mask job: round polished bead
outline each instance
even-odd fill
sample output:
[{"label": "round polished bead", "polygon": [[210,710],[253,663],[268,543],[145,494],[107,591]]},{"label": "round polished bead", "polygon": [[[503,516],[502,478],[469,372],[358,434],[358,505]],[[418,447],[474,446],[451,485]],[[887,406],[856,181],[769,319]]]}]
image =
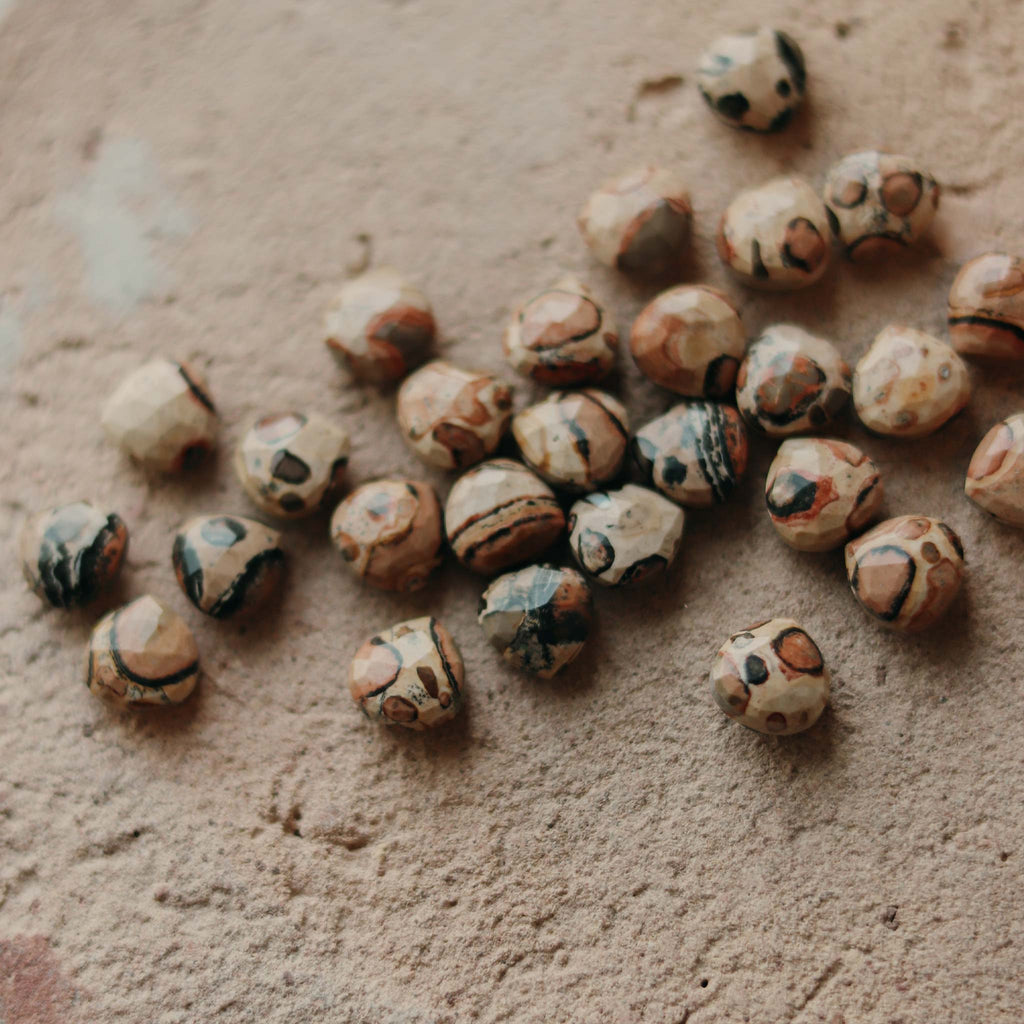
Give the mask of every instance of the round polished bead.
[{"label": "round polished bead", "polygon": [[668,289],[657,296],[641,311],[631,330],[630,351],[639,369],[656,384],[688,397],[726,398],[731,394],[746,344],[746,337],[739,314],[726,296],[718,290],[705,286],[684,285]]},{"label": "round polished bead", "polygon": [[31,516],[24,524],[19,537],[19,554],[24,576],[33,592],[56,608],[67,608],[87,604],[112,583],[121,568],[129,538],[127,527],[117,514],[102,511],[85,502],[75,502],[50,509]]},{"label": "round polished bead", "polygon": [[895,630],[915,632],[928,628],[942,616],[958,593],[965,571],[963,547],[957,534],[945,523],[930,517],[908,515],[884,521],[862,536],[846,544],[845,561],[851,589],[862,607],[880,623]]},{"label": "round polished bead", "polygon": [[780,618],[761,622],[731,636],[718,652],[711,671],[711,693],[720,710],[730,718],[755,731],[776,735],[792,735],[812,727],[827,706],[830,693],[830,674],[817,645],[807,632],[791,619]]},{"label": "round polished bead", "polygon": [[977,448],[968,466],[965,492],[970,499],[1003,523],[1024,529],[1024,413],[1017,413],[991,428]]},{"label": "round polished bead", "polygon": [[824,551],[834,549],[862,531],[878,514],[884,498],[882,482],[876,465],[857,447],[842,441],[816,438],[792,438],[783,442],[768,471],[765,492],[768,513],[779,536],[793,548],[804,551]]},{"label": "round polished bead", "polygon": [[114,704],[125,707],[148,704],[169,705],[182,703],[193,691],[199,675],[199,655],[195,639],[184,621],[159,600],[146,595],[104,616],[93,630],[86,657],[86,684],[94,694]]},{"label": "round polished bead", "polygon": [[950,336],[955,349],[962,354],[1012,360],[1024,360],[1024,259],[991,251],[965,263],[954,280],[950,289],[948,304],[948,319]]},{"label": "round polished bead", "polygon": [[584,646],[592,621],[592,597],[586,579],[575,570],[550,566],[534,565],[497,577],[481,597],[478,619],[489,641],[510,665],[545,678],[553,676],[576,658]]},{"label": "round polished bead", "polygon": [[401,479],[383,479],[367,483],[357,488],[338,505],[331,519],[331,537],[346,563],[362,580],[382,590],[404,592],[419,590],[426,585],[429,575],[441,563],[442,515],[439,500],[433,488],[425,482]]},{"label": "round polished bead", "polygon": [[400,623],[372,637],[358,649],[351,664],[349,679],[350,692],[359,709],[371,720],[416,730],[432,728],[454,717],[463,705],[464,671],[462,659],[452,636],[436,618],[423,617]]},{"label": "round polished bead", "polygon": [[900,325],[889,325],[881,331],[855,368],[853,380],[853,402],[860,420],[869,430],[881,435],[912,438],[923,437],[936,431],[963,408],[970,398],[971,388],[968,370],[963,361],[949,345],[923,332]]}]

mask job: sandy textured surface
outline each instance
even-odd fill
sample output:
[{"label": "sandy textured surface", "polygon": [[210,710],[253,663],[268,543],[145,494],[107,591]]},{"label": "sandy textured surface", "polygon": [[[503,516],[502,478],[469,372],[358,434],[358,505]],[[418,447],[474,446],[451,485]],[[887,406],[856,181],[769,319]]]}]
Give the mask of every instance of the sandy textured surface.
[{"label": "sandy textured surface", "polygon": [[[0,520],[6,563],[0,605],[0,1019],[6,1024],[244,1022],[827,1022],[1019,1022],[1022,968],[1022,534],[992,523],[961,495],[966,461],[989,423],[1024,406],[1024,372],[975,369],[976,397],[966,412],[931,440],[887,443],[847,430],[884,468],[889,512],[941,515],[963,535],[971,578],[945,625],[926,638],[892,637],[871,626],[847,593],[839,556],[801,556],[778,543],[758,495],[773,446],[759,444],[741,497],[719,513],[692,514],[678,570],[641,596],[600,594],[598,634],[570,674],[546,684],[506,671],[473,621],[481,582],[449,563],[428,592],[402,599],[361,591],[328,544],[324,520],[284,528],[294,571],[278,615],[248,630],[203,620],[178,590],[168,564],[173,527],[198,512],[252,512],[230,470],[229,448],[258,413],[294,406],[340,417],[354,434],[353,482],[381,473],[424,474],[393,426],[392,396],[343,387],[320,339],[319,316],[345,273],[367,260],[403,266],[432,296],[450,358],[501,370],[500,325],[518,298],[569,268],[605,290],[626,325],[651,293],[593,265],[573,227],[579,202],[605,176],[651,158],[675,164],[692,183],[699,239],[691,277],[724,286],[739,300],[749,332],[784,317],[835,338],[851,359],[892,319],[943,333],[945,293],[959,261],[991,246],[1024,249],[1021,2],[691,3],[562,0],[354,2],[263,0],[6,0],[0,30],[0,384],[7,435]],[[839,268],[817,287],[792,297],[751,296],[726,280],[710,241],[718,214],[735,190],[791,168],[817,182],[842,152],[875,145],[917,154],[946,186],[938,227],[920,255],[880,271]],[[80,496],[116,507],[133,532],[122,597],[154,592],[194,626],[207,670],[195,700],[179,711],[126,715],[108,712],[80,683],[81,650],[100,607],[68,615],[41,609],[15,569],[14,536],[28,510]],[[726,634],[771,614],[799,619],[823,647],[836,676],[833,705],[813,732],[782,742],[743,731],[712,707],[705,676]],[[221,456],[192,477],[149,481],[103,441],[97,409],[121,375],[155,353],[193,359],[206,369],[223,416]],[[373,729],[355,712],[343,685],[352,650],[379,627],[432,611],[454,632],[467,662],[468,713],[436,736]],[[774,139],[733,133],[710,117],[692,86],[695,58],[711,36],[763,18],[794,33],[808,54],[812,97],[791,130]],[[616,387],[639,424],[669,404],[625,359]]]}]

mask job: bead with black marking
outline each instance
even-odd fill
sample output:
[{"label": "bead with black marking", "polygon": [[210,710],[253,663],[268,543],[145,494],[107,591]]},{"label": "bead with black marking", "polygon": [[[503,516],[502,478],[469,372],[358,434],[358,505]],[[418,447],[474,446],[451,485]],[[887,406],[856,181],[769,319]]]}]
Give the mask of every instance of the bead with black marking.
[{"label": "bead with black marking", "polygon": [[954,348],[961,354],[997,359],[1024,360],[1024,258],[1000,252],[989,252],[976,257],[964,264],[951,285],[948,300],[948,320],[950,337]]}]

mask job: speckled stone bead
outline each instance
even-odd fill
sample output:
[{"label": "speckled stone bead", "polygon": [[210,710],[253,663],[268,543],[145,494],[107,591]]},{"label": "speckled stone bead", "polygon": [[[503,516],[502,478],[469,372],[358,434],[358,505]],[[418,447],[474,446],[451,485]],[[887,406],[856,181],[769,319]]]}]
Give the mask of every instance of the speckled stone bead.
[{"label": "speckled stone bead", "polygon": [[780,324],[766,328],[749,346],[737,376],[737,407],[752,427],[774,438],[812,431],[819,431],[835,421],[849,401],[852,384],[852,371],[833,344],[794,325]]},{"label": "speckled stone bead", "polygon": [[628,483],[619,490],[595,493],[579,500],[572,507],[569,518],[570,548],[579,565],[588,576],[603,585],[616,587],[636,583],[662,573],[676,558],[683,534],[684,514],[681,508],[649,489]]},{"label": "speckled stone bead", "polygon": [[628,415],[623,405],[611,395],[593,388],[579,391],[557,393],[517,414],[513,421],[512,430],[524,461],[544,479],[555,487],[576,492],[593,490],[616,477],[620,470],[626,453],[629,434]]},{"label": "speckled stone bead", "polygon": [[824,274],[829,262],[831,250],[831,231],[826,209],[821,199],[807,182],[797,177],[779,177],[761,186],[741,192],[727,208],[721,220],[717,237],[717,247],[720,258],[744,284],[756,288],[770,290],[793,290],[813,284]]},{"label": "speckled stone bead", "polygon": [[948,308],[949,332],[954,348],[962,354],[1012,360],[1024,360],[1024,259],[1002,253],[990,252],[966,262],[954,280],[949,293]]},{"label": "speckled stone bead", "polygon": [[968,370],[962,359],[945,343],[923,332],[900,325],[889,325],[881,331],[855,368],[853,382],[853,399],[857,414],[866,428],[879,435],[914,438],[927,436],[937,430],[964,408],[970,398],[971,388]]},{"label": "speckled stone bead", "polygon": [[780,537],[796,550],[820,552],[837,548],[866,528],[878,515],[884,498],[883,486],[877,466],[857,447],[842,441],[816,438],[792,438],[783,442],[768,471],[765,492],[769,516]]},{"label": "speckled stone bead", "polygon": [[780,618],[761,622],[731,636],[718,652],[711,671],[712,696],[721,711],[730,718],[757,732],[776,735],[791,735],[808,729],[817,721],[827,705],[830,693],[830,674],[817,645],[805,630],[791,619]]},{"label": "speckled stone bead", "polygon": [[570,387],[597,382],[608,374],[614,366],[619,342],[616,326],[606,304],[575,276],[567,275],[545,290],[527,300],[515,313],[504,331],[503,348],[506,359],[515,370],[541,383],[554,387]]},{"label": "speckled stone bead", "polygon": [[939,202],[940,190],[934,178],[908,157],[872,151],[863,151],[846,156],[830,169],[825,183],[824,197],[833,231],[843,246],[846,256],[855,261],[868,261],[905,248],[920,239],[931,225]]},{"label": "speckled stone bead", "polygon": [[367,272],[345,284],[325,315],[326,344],[342,366],[357,380],[385,384],[397,381],[426,358],[435,337],[435,323],[430,303],[424,294],[393,267],[385,266]]},{"label": "speckled stone bead", "polygon": [[512,666],[549,679],[575,659],[583,648],[592,623],[592,597],[586,579],[575,570],[550,566],[534,565],[499,577],[490,585],[481,598],[478,619],[488,640]]},{"label": "speckled stone bead", "polygon": [[804,98],[806,87],[806,67],[801,49],[789,35],[766,27],[757,30],[723,36],[714,41],[701,57],[697,72],[697,83],[704,100],[721,121],[733,127],[750,131],[773,132],[783,129],[790,121]]},{"label": "speckled stone bead", "polygon": [[732,393],[739,364],[746,346],[746,336],[739,314],[726,296],[718,290],[705,286],[684,285],[669,289],[656,296],[640,313],[631,330],[630,351],[639,369],[656,384],[688,397],[726,398]]},{"label": "speckled stone bead", "polygon": [[967,496],[1000,521],[1015,527],[1024,528],[1024,413],[1018,413],[997,424],[986,434],[973,455],[968,468],[965,489]]},{"label": "speckled stone bead", "polygon": [[428,464],[444,469],[460,469],[475,464],[494,452],[508,428],[512,413],[512,388],[488,374],[464,369],[442,360],[435,360],[409,376],[399,390],[397,401],[397,417],[404,438],[415,453]]},{"label": "speckled stone bead", "polygon": [[144,468],[162,472],[176,472],[214,446],[217,427],[217,417],[204,377],[188,364],[159,359],[147,363],[129,375],[114,391],[103,408],[101,423],[108,438]]},{"label": "speckled stone bead", "polygon": [[350,453],[350,440],[347,432],[319,415],[284,412],[263,417],[247,432],[236,450],[235,469],[239,480],[250,499],[267,514],[281,518],[296,518],[311,515],[324,505],[341,484]]},{"label": "speckled stone bead", "polygon": [[965,571],[963,547],[957,534],[945,523],[931,517],[907,515],[884,521],[859,538],[848,543],[845,550],[846,569],[852,592],[863,608],[880,623],[895,630],[917,632],[930,627],[942,616],[958,593]]},{"label": "speckled stone bead", "polygon": [[432,728],[455,717],[463,703],[464,671],[462,659],[452,636],[436,618],[423,617],[398,624],[372,637],[359,648],[352,662],[349,679],[350,692],[358,707],[370,720],[417,730]]},{"label": "speckled stone bead", "polygon": [[357,488],[338,505],[331,519],[331,538],[346,563],[357,576],[376,588],[389,591],[410,592],[424,588],[431,572],[441,563],[442,519],[441,507],[435,491],[427,482],[400,479],[383,479],[367,483]]},{"label": "speckled stone bead", "polygon": [[648,165],[607,181],[589,197],[578,218],[578,225],[584,240],[598,260],[621,271],[649,276],[680,274],[684,255],[690,244],[692,209],[688,187],[674,171]]},{"label": "speckled stone bead", "polygon": [[232,515],[205,515],[192,518],[182,526],[175,537],[172,548],[172,565],[181,588],[195,607],[214,618],[221,619],[253,611],[281,588],[285,559],[278,532],[254,520]]},{"label": "speckled stone bead", "polygon": [[146,595],[104,616],[94,628],[87,651],[85,681],[92,693],[119,707],[181,704],[194,690],[199,674],[199,653],[194,637],[184,621],[159,600]]},{"label": "speckled stone bead", "polygon": [[748,459],[748,437],[742,420],[735,408],[717,403],[694,401],[677,405],[639,430],[631,443],[633,457],[648,480],[663,494],[680,505],[697,508],[708,507],[728,499],[745,473]]},{"label": "speckled stone bead", "polygon": [[486,575],[492,575],[517,564],[530,561],[557,541],[565,529],[565,517],[550,487],[521,463],[507,459],[493,459],[469,470],[454,483],[447,500],[444,518],[448,542],[459,561],[471,570]]}]

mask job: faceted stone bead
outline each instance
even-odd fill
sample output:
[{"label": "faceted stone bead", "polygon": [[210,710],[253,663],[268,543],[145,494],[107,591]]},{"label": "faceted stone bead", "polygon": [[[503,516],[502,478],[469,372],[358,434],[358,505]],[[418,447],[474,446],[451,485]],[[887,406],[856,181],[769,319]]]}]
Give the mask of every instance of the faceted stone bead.
[{"label": "faceted stone bead", "polygon": [[530,561],[557,541],[565,529],[565,517],[550,487],[524,465],[510,459],[493,459],[469,470],[456,481],[448,496],[444,518],[448,542],[459,561],[471,570],[490,576],[516,564]]},{"label": "faceted stone bead", "polygon": [[793,290],[811,285],[823,275],[829,263],[831,248],[831,231],[825,206],[813,188],[803,179],[796,177],[781,177],[740,193],[727,208],[720,223],[717,239],[718,255],[745,285],[756,288],[770,290]]},{"label": "faceted stone bead", "polygon": [[512,388],[488,374],[464,369],[445,361],[435,360],[410,375],[402,384],[397,397],[397,415],[402,434],[413,451],[428,464],[444,469],[461,469],[477,463],[495,451],[508,428],[512,413]]},{"label": "faceted stone bead", "polygon": [[626,452],[629,434],[628,415],[623,405],[610,394],[592,389],[554,394],[517,414],[513,421],[512,431],[524,461],[544,479],[555,487],[577,492],[590,491],[619,475]]},{"label": "faceted stone bead", "polygon": [[965,263],[951,285],[948,303],[948,319],[950,335],[954,348],[962,354],[1012,360],[1024,360],[1024,259],[991,251]]},{"label": "faceted stone bead", "polygon": [[55,607],[62,608],[85,605],[111,584],[120,570],[129,540],[127,527],[117,514],[102,511],[85,502],[76,502],[49,509],[32,516],[25,523],[19,536],[19,554],[24,576],[33,592]]},{"label": "faceted stone bead", "polygon": [[464,682],[463,662],[452,636],[438,620],[432,617],[423,617],[400,623],[372,637],[358,649],[351,665],[349,679],[350,692],[359,709],[371,720],[416,730],[432,728],[454,717],[462,707]]},{"label": "faceted stone bead", "polygon": [[969,373],[963,361],[950,346],[928,334],[905,326],[889,325],[881,331],[855,368],[853,382],[853,400],[858,416],[866,428],[879,435],[915,438],[932,434],[967,405],[971,391]]},{"label": "faceted stone bead", "polygon": [[684,525],[684,514],[681,508],[649,489],[628,483],[619,490],[591,494],[575,503],[570,512],[569,525],[571,550],[578,563],[588,576],[605,586],[621,586],[635,583],[661,573],[674,561],[680,546]]},{"label": "faceted stone bead", "polygon": [[697,83],[703,98],[719,119],[732,127],[759,132],[774,132],[783,129],[790,121],[804,98],[806,87],[806,66],[800,47],[789,35],[766,27],[756,30],[723,36],[715,40],[701,57],[697,72]]},{"label": "faceted stone bead", "polygon": [[726,398],[732,393],[739,364],[746,346],[746,335],[738,313],[724,293],[710,287],[685,285],[672,288],[659,294],[642,310],[633,326],[630,339],[631,354],[640,370],[656,384],[688,397]]},{"label": "faceted stone bead", "polygon": [[746,429],[738,412],[733,407],[711,402],[693,401],[679,404],[638,431],[632,443],[633,457],[649,481],[663,494],[680,505],[699,508],[723,502],[730,496],[745,473],[748,459],[748,442]]},{"label": "faceted stone bead", "polygon": [[792,438],[783,442],[768,471],[765,494],[769,515],[778,534],[791,547],[804,551],[823,551],[835,549],[863,530],[879,513],[884,497],[882,482],[876,465],[857,447],[842,441],[816,438]]},{"label": "faceted stone bead", "polygon": [[940,190],[934,178],[909,157],[864,150],[844,157],[830,169],[825,183],[824,197],[833,231],[843,245],[846,256],[855,261],[869,261],[904,249],[921,238],[931,225],[939,202]]},{"label": "faceted stone bead", "polygon": [[311,515],[324,505],[341,485],[350,452],[350,440],[347,432],[319,415],[287,412],[267,416],[258,421],[247,433],[236,450],[235,467],[238,478],[250,499],[265,513],[280,518],[296,518]]},{"label": "faceted stone bead", "polygon": [[833,344],[794,325],[779,324],[766,328],[749,347],[737,375],[737,406],[750,425],[773,437],[780,437],[809,431],[820,430],[835,420],[848,403],[852,385],[850,369]]},{"label": "faceted stone bead", "polygon": [[614,366],[619,342],[616,326],[606,304],[575,276],[567,274],[550,287],[526,301],[516,312],[504,331],[503,346],[505,357],[515,370],[541,383],[554,387],[570,387],[597,382],[608,374]]},{"label": "faceted stone bead", "polygon": [[157,359],[144,365],[129,375],[106,401],[100,422],[109,439],[145,468],[161,472],[177,472],[199,455],[213,448],[217,427],[217,417],[204,377],[189,364]]},{"label": "faceted stone bead", "polygon": [[575,570],[550,566],[534,565],[498,577],[486,590],[481,599],[478,620],[489,641],[512,666],[549,679],[575,659],[583,648],[592,623],[592,597],[585,578]]},{"label": "faceted stone bead", "polygon": [[965,571],[963,547],[957,534],[945,523],[931,517],[907,515],[884,521],[864,535],[846,544],[845,559],[848,578],[854,595],[865,610],[884,626],[907,632],[918,632],[931,626],[942,616],[958,593]]},{"label": "faceted stone bead", "polygon": [[205,515],[192,518],[182,526],[175,537],[172,549],[172,564],[179,583],[189,600],[201,611],[215,618],[222,619],[253,611],[280,589],[284,572],[285,559],[278,532],[254,520],[232,515]]},{"label": "faceted stone bead", "polygon": [[974,453],[968,468],[965,489],[967,496],[1000,521],[1012,526],[1024,528],[1024,413],[1017,413],[996,425],[987,433]]},{"label": "faceted stone bead", "polygon": [[678,275],[681,271],[684,255],[690,244],[692,209],[688,187],[675,172],[655,166],[645,166],[608,181],[589,197],[578,218],[578,225],[584,240],[599,261],[622,271],[648,276]]},{"label": "faceted stone bead", "polygon": [[199,672],[199,655],[195,639],[184,621],[159,600],[146,595],[104,616],[93,630],[86,658],[86,685],[96,695],[114,704],[124,707],[148,704],[169,705],[182,703],[195,688]]},{"label": "faceted stone bead", "polygon": [[442,519],[441,507],[435,491],[427,482],[401,479],[383,479],[367,483],[357,488],[338,505],[331,519],[331,537],[346,563],[365,582],[382,590],[404,592],[419,590],[426,585],[430,573],[441,563]]},{"label": "faceted stone bead", "polygon": [[731,636],[718,652],[711,671],[711,691],[716,704],[728,717],[753,730],[766,734],[789,735],[801,732],[813,726],[826,707],[830,693],[830,674],[817,645],[805,630],[792,619],[780,618],[761,622]]},{"label": "faceted stone bead", "polygon": [[422,292],[393,267],[385,266],[367,272],[345,284],[326,314],[326,344],[342,366],[357,380],[385,384],[397,381],[426,358],[435,337],[435,323],[430,303]]}]

